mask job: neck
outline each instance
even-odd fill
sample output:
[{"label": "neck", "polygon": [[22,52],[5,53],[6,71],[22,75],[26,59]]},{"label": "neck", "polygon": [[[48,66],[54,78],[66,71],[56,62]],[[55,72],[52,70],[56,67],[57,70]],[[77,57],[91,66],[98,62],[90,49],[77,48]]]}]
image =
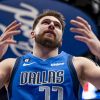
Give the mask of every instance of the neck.
[{"label": "neck", "polygon": [[46,59],[50,57],[53,57],[58,55],[58,48],[53,49],[47,48],[37,43],[34,43],[33,51],[33,55],[41,58]]}]

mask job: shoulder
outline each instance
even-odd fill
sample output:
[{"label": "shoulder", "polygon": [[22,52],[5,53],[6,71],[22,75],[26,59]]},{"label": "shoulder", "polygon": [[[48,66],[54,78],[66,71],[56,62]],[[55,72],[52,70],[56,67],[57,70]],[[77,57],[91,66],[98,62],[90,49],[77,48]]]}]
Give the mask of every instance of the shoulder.
[{"label": "shoulder", "polygon": [[2,82],[5,84],[6,83],[7,83],[10,78],[12,71],[13,68],[16,60],[15,58],[9,58],[7,59],[6,59],[0,62],[0,74],[1,78],[0,76]]},{"label": "shoulder", "polygon": [[3,62],[10,61],[11,62],[16,60],[16,58],[8,58],[1,61],[2,62],[5,61]]},{"label": "shoulder", "polygon": [[92,60],[88,58],[84,57],[76,57],[74,56],[72,60],[73,60],[74,63],[78,63],[79,65],[83,65],[83,66],[90,63],[90,64],[94,64],[96,63]]},{"label": "shoulder", "polygon": [[10,64],[15,62],[16,60],[16,58],[8,58],[3,60],[0,62],[0,63],[4,63],[9,65]]},{"label": "shoulder", "polygon": [[73,57],[73,59],[72,60],[77,72],[83,72],[84,70],[91,69],[95,68],[97,65],[93,60],[83,57]]},{"label": "shoulder", "polygon": [[92,60],[88,58],[84,57],[73,57],[73,63],[77,64],[77,65],[82,67],[89,66],[89,65],[96,66],[96,63]]},{"label": "shoulder", "polygon": [[0,66],[3,66],[3,68],[10,69],[12,69],[16,61],[16,58],[8,58],[4,60],[3,60],[0,62]]},{"label": "shoulder", "polygon": [[96,67],[95,61],[94,63],[91,59],[90,59],[83,57],[73,57],[72,61],[74,66],[75,67],[78,78],[82,86],[84,85],[85,81],[83,81],[83,77],[85,74],[83,73],[87,71],[90,72],[88,71],[94,68],[92,67]]},{"label": "shoulder", "polygon": [[83,57],[77,57],[73,56],[72,61],[73,64],[76,70],[78,76],[80,76],[82,71],[82,64],[83,66],[82,62],[83,63],[85,58]]}]

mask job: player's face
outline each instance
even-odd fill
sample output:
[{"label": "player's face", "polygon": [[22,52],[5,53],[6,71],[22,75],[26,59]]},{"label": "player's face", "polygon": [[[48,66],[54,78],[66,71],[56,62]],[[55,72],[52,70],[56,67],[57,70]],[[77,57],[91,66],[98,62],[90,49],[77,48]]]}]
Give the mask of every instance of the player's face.
[{"label": "player's face", "polygon": [[62,42],[62,26],[59,20],[56,18],[52,16],[46,16],[42,18],[41,18],[34,31],[35,33],[35,41],[43,46],[47,47],[48,48],[56,48],[60,46],[61,46]]}]

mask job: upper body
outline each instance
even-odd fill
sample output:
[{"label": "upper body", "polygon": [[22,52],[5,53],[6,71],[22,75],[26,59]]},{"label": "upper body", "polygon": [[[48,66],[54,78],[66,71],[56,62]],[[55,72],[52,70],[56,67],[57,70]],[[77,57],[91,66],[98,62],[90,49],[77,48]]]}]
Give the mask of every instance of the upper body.
[{"label": "upper body", "polygon": [[[33,56],[35,56],[42,59],[49,59],[47,58],[58,56],[58,49],[62,44],[62,38],[64,26],[63,19],[59,20],[60,18],[56,16],[56,18],[54,13],[53,12],[53,16],[51,12],[51,14],[40,17],[39,17],[40,19],[38,21],[36,20],[33,25],[33,30],[31,34],[32,37],[34,41]],[[95,65],[95,63],[94,63],[88,59],[83,57],[73,57],[72,62],[74,66],[79,80],[81,85],[84,86],[84,84],[88,81],[90,82],[98,88],[100,88],[100,68]],[[0,88],[5,85],[7,88],[12,74],[12,72],[13,68],[16,61],[17,60],[13,58],[9,58],[1,62],[0,65],[1,66],[0,69]],[[81,34],[82,34],[83,31],[81,30],[84,30],[85,37],[81,37],[76,36],[76,38],[81,40],[81,41],[85,39],[86,40],[87,40],[86,36],[88,36],[87,33],[91,31],[90,27],[89,27],[85,24],[84,26],[84,22],[83,19],[78,18],[77,22],[74,22],[75,26],[76,24],[79,29],[78,30],[72,29],[71,30],[72,32],[76,31]],[[87,43],[90,48],[92,47],[88,44],[91,42],[87,41]],[[85,32],[88,30],[88,31],[86,34]],[[97,44],[96,47],[99,47]],[[92,48],[93,52],[95,51]],[[74,21],[70,22],[73,23],[73,22]],[[82,23],[83,25],[83,26],[81,25]],[[78,24],[76,23],[79,22]],[[98,40],[97,42],[99,42]],[[99,53],[99,50],[98,51]],[[96,54],[97,56],[97,53]]]},{"label": "upper body", "polygon": [[[58,62],[58,58],[55,60],[51,59],[52,61],[50,64],[50,59],[46,64],[46,59],[45,62],[39,63],[40,62],[39,60],[41,59],[37,58],[38,61],[32,60],[32,62],[24,62],[24,57],[23,55],[19,64],[17,67],[19,68],[14,71],[13,70],[14,64],[15,66],[16,59],[10,58],[3,61],[0,65],[2,66],[2,64],[5,68],[1,71],[5,73],[1,73],[1,79],[0,86],[3,86],[5,82],[6,89],[9,86],[10,89],[8,89],[13,91],[9,91],[9,97],[11,93],[16,94],[10,97],[11,100],[15,99],[14,100],[18,99],[16,98],[22,96],[21,98],[27,99],[28,98],[27,93],[28,92],[29,94],[28,95],[31,95],[32,92],[31,89],[34,90],[35,90],[32,96],[30,97],[34,98],[32,97],[36,98],[37,96],[35,93],[36,92],[37,94],[37,90],[40,93],[38,88],[39,88],[39,86],[49,86],[46,82],[44,85],[40,84],[42,85],[35,83],[37,84],[27,83],[29,82],[21,84],[20,81],[22,74],[25,75],[25,72],[30,73],[43,73],[40,71],[48,71],[50,72],[51,70],[55,72],[56,74],[56,70],[58,72],[60,70],[64,70],[64,82],[59,85],[56,82],[57,86],[62,86],[63,86],[65,91],[66,87],[68,90],[64,92],[67,97],[66,98],[70,98],[72,96],[73,99],[70,100],[77,100],[74,96],[74,92],[72,90],[72,82],[71,84],[72,78],[69,77],[72,76],[67,74],[69,74],[67,60],[59,60],[59,62],[60,62],[64,61],[62,62],[66,63],[63,67],[63,69],[60,65],[61,68],[59,68],[55,66],[52,67],[50,66],[51,64],[52,63]],[[86,82],[88,81],[95,85],[98,89],[100,87],[99,84],[99,77],[100,71],[99,73],[100,68],[96,66],[93,62],[85,58],[81,57],[73,57],[72,62],[74,66],[75,70],[77,74],[78,79],[82,87],[83,87]],[[30,64],[31,63],[35,61],[37,64],[38,62],[38,65],[34,64],[34,65],[27,66],[23,66],[24,63]],[[60,59],[67,57],[66,55],[59,58]],[[26,93],[26,97],[22,95],[25,95],[24,92],[26,89],[27,92],[25,92]],[[70,96],[70,97],[67,96],[69,95],[65,93],[71,93]],[[56,86],[54,83],[50,85],[51,86]],[[19,96],[18,95],[18,93],[23,93],[19,95]],[[44,95],[42,99],[41,97],[41,100],[43,99],[44,100]],[[31,53],[31,58],[33,58],[32,55]],[[38,87],[37,89],[33,88],[36,87]],[[66,83],[66,80],[70,80],[68,81]],[[22,78],[23,80],[25,79],[23,78]],[[50,67],[52,68],[47,68]],[[15,76],[14,74],[15,71]],[[7,63],[7,67],[6,65]],[[26,76],[22,76],[24,77]],[[60,77],[59,75],[58,77]],[[41,91],[43,91],[42,89]],[[44,94],[43,92],[42,94]],[[38,96],[40,98],[39,95]],[[63,97],[65,98],[65,96]],[[27,56],[26,57],[27,59]],[[11,78],[12,77],[14,78]],[[21,90],[22,88],[22,91]]]},{"label": "upper body", "polygon": [[[78,91],[76,95],[76,88],[73,92],[73,87],[74,89],[77,85],[77,92],[79,89],[79,83],[76,74],[76,80],[74,84],[69,67],[72,67],[72,62],[71,64],[72,59],[71,55],[68,54],[64,52],[62,52],[58,55],[53,57],[51,57],[47,59],[41,59],[35,56],[30,53],[27,54],[17,59],[16,63],[12,72],[12,77],[11,75],[10,82],[8,88],[9,100],[18,100],[19,98],[25,100],[40,100],[41,97],[41,100],[64,100],[68,99],[69,100],[71,97],[71,100],[77,100],[78,96]],[[74,70],[73,71],[76,73]]]}]

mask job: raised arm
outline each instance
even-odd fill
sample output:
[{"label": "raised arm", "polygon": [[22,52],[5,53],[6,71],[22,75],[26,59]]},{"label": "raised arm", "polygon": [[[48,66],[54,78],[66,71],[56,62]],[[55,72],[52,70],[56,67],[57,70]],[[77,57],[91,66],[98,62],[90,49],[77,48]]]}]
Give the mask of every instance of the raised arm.
[{"label": "raised arm", "polygon": [[100,59],[100,42],[96,36],[93,32],[91,28],[91,27],[86,20],[81,17],[78,16],[78,18],[77,16],[75,20],[72,20],[69,22],[75,26],[77,27],[75,27],[70,29],[71,32],[74,32],[79,34],[80,35],[75,35],[75,39],[85,43],[89,48],[89,49],[91,52],[92,53]]},{"label": "raised arm", "polygon": [[19,28],[21,27],[21,23],[16,22],[18,21],[14,21],[9,25],[8,26],[5,30],[4,32],[0,37],[0,58],[4,55],[7,50],[9,44],[15,44],[16,42],[17,41],[13,40],[13,36],[19,34],[20,32]]}]

